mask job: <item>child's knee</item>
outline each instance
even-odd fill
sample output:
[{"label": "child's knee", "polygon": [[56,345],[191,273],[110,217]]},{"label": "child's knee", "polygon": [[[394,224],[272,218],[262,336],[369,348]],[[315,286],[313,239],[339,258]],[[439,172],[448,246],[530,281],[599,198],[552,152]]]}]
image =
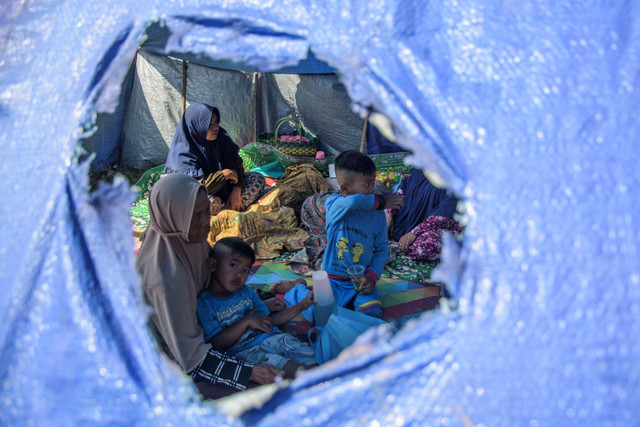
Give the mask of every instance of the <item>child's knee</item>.
[{"label": "child's knee", "polygon": [[373,308],[362,311],[361,312],[370,316],[377,318],[381,318],[382,316],[382,309],[378,307],[379,308]]},{"label": "child's knee", "polygon": [[373,317],[380,318],[382,317],[382,309],[380,301],[375,300],[371,301],[362,302],[356,306],[356,310],[361,313],[366,314]]}]

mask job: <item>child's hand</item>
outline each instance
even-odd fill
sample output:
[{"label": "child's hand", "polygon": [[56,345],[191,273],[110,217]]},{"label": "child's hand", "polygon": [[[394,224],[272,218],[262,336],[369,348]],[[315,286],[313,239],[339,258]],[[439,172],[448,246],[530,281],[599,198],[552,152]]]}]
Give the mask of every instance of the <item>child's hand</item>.
[{"label": "child's hand", "polygon": [[268,334],[271,330],[272,325],[270,317],[266,316],[258,315],[251,315],[243,318],[247,325],[249,327],[260,330]]},{"label": "child's hand", "polygon": [[375,288],[375,283],[373,279],[368,276],[364,276],[360,279],[360,283],[362,288],[362,293],[366,295],[372,293]]},{"label": "child's hand", "polygon": [[398,195],[390,195],[385,197],[386,202],[384,208],[387,209],[401,209],[404,203],[404,200],[402,196]]},{"label": "child's hand", "polygon": [[314,300],[314,294],[312,290],[305,298],[298,303],[303,311],[315,304],[318,302]]}]

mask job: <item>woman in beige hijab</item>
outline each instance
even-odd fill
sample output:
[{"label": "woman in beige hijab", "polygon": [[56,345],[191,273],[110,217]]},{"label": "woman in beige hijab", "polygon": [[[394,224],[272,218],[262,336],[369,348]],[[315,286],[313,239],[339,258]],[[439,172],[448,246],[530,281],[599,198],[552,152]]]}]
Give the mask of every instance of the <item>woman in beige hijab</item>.
[{"label": "woman in beige hijab", "polygon": [[210,273],[206,265],[210,249],[207,239],[210,229],[210,206],[205,187],[190,176],[179,174],[171,174],[163,177],[152,188],[149,200],[150,224],[145,234],[136,262],[141,275],[146,299],[153,308],[151,327],[162,347],[169,356],[179,364],[183,371],[189,374],[205,397],[217,397],[246,388],[251,380],[261,384],[272,383],[276,376],[285,374],[272,366],[261,364],[253,366],[212,349],[211,345],[205,342],[196,314],[197,295],[206,286]]}]

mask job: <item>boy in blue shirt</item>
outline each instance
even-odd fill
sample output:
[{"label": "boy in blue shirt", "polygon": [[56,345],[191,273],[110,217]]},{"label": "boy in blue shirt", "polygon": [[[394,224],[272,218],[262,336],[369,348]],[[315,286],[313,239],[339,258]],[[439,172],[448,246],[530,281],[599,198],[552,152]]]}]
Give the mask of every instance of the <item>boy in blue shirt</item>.
[{"label": "boy in blue shirt", "polygon": [[[384,209],[400,209],[404,203],[402,197],[396,195],[378,196],[374,194],[376,166],[368,156],[356,151],[347,151],[340,154],[335,160],[335,169],[340,191],[329,196],[325,202],[327,234],[327,247],[324,254],[322,269],[328,273],[337,305],[345,307],[352,303],[355,310],[376,317],[382,317],[381,303],[375,284],[379,279],[388,257],[387,227]],[[285,293],[285,301],[292,303],[303,300],[309,292],[305,285],[296,285],[297,281],[278,282],[272,289],[275,293]],[[349,276],[347,269],[356,264],[364,266],[366,271],[355,286],[362,289],[358,291],[354,288],[354,282]],[[313,322],[313,306],[302,313],[304,317]]]},{"label": "boy in blue shirt", "polygon": [[213,249],[212,255],[207,261],[212,274],[208,288],[201,292],[197,300],[197,315],[204,332],[204,337],[213,347],[250,363],[268,363],[285,372],[287,378],[293,378],[299,368],[309,368],[317,365],[314,352],[309,346],[290,334],[283,333],[274,327],[288,322],[313,304],[313,294],[310,293],[298,303],[276,313],[270,313],[268,308],[253,289],[245,284],[255,259],[255,253],[249,244],[236,237],[229,237],[218,240]]}]

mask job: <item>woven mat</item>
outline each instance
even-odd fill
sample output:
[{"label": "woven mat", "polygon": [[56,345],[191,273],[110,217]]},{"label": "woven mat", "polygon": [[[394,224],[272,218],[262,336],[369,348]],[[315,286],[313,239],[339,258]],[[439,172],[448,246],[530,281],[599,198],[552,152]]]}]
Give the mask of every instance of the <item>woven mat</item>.
[{"label": "woven mat", "polygon": [[164,169],[164,164],[148,170],[147,170],[135,185],[139,190],[138,196],[132,205],[130,211],[131,218],[133,223],[133,228],[136,244],[136,252],[139,246],[139,237],[146,229],[150,221],[149,213],[148,200],[149,192],[152,187],[161,177]]}]

